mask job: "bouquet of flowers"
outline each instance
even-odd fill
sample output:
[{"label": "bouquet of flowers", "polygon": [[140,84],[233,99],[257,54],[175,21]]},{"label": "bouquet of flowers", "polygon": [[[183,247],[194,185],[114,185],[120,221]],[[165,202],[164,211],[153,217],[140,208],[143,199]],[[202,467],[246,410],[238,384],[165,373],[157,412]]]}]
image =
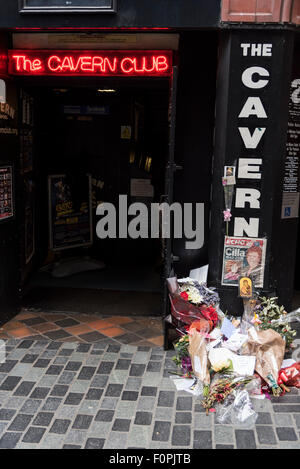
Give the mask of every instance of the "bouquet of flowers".
[{"label": "bouquet of flowers", "polygon": [[231,219],[232,214],[231,213],[232,199],[233,201],[234,185],[232,184],[228,184],[228,178],[224,177],[222,179],[222,184],[224,189],[225,209],[223,212],[224,220],[226,223],[226,235],[228,235],[228,225]]},{"label": "bouquet of flowers", "polygon": [[173,317],[184,324],[189,325],[196,320],[202,320],[203,329],[210,331],[214,328],[218,321],[218,315],[216,307],[219,302],[219,296],[213,289],[209,289],[205,284],[201,284],[195,280],[191,279],[177,280],[176,278],[167,279],[167,284],[170,292],[171,312]]},{"label": "bouquet of flowers", "polygon": [[261,331],[257,331],[254,327],[248,330],[248,339],[243,347],[242,351],[244,355],[255,355],[256,359],[255,370],[263,379],[271,389],[274,396],[279,396],[282,391],[281,387],[277,384],[278,376],[283,360],[285,349],[285,342],[279,333],[271,329]]},{"label": "bouquet of flowers", "polygon": [[293,330],[290,325],[291,319],[295,320],[299,320],[300,314],[296,314],[290,315],[285,311],[284,306],[279,306],[277,303],[277,297],[268,298],[264,297],[260,297],[257,306],[255,307],[254,314],[254,318],[253,323],[258,326],[258,330],[265,330],[270,329],[274,330],[280,334],[286,343],[286,349],[289,350],[297,334],[296,330]]},{"label": "bouquet of flowers", "polygon": [[183,377],[192,377],[193,371],[191,360],[188,349],[189,349],[189,335],[185,333],[174,345],[174,347],[177,355],[173,357],[173,360],[176,365],[182,369],[180,373],[171,372],[174,374],[178,374]]},{"label": "bouquet of flowers", "polygon": [[208,414],[208,412],[214,405],[223,403],[223,402],[232,392],[241,387],[251,382],[252,378],[253,377],[237,376],[232,373],[228,371],[223,374],[217,374],[215,375],[211,384],[209,392],[207,396],[205,396],[202,402],[202,406],[206,409],[206,413]]},{"label": "bouquet of flowers", "polygon": [[198,281],[191,279],[187,279],[185,280],[178,280],[179,287],[179,291],[181,295],[181,297],[195,305],[198,306],[200,305],[213,306],[219,303],[220,299],[218,294],[213,288],[209,288],[203,283],[199,283]]}]

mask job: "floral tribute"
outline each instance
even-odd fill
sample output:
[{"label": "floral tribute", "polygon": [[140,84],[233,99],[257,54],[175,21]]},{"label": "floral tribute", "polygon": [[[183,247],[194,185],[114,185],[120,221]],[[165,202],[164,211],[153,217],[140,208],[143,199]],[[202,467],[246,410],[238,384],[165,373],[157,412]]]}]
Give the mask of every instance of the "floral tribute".
[{"label": "floral tribute", "polygon": [[242,377],[230,376],[227,370],[227,374],[224,376],[221,375],[214,380],[211,385],[208,395],[203,398],[202,405],[206,410],[206,414],[210,410],[217,404],[222,404],[225,399],[232,393],[239,388],[251,382],[252,378],[250,377]]},{"label": "floral tribute", "polygon": [[244,305],[244,314],[239,318],[222,313],[219,306],[219,296],[216,290],[191,278],[178,279],[174,277],[167,280],[171,305],[171,314],[168,319],[175,327],[180,337],[173,343],[176,354],[172,359],[178,367],[178,371],[169,371],[183,378],[191,378],[190,383],[184,383],[187,391],[201,397],[202,405],[207,412],[216,412],[217,422],[228,415],[233,420],[237,418],[243,425],[246,417],[252,424],[257,417],[249,398],[269,398],[271,394],[278,396],[290,391],[290,387],[300,388],[300,363],[294,360],[284,361],[285,353],[291,350],[296,333],[291,326],[291,322],[300,321],[300,312],[296,311],[288,314],[283,307],[277,304],[277,298],[261,298],[248,300]]},{"label": "floral tribute", "polygon": [[173,374],[178,374],[183,377],[192,377],[193,373],[192,365],[188,350],[189,344],[189,336],[190,335],[186,334],[179,339],[174,345],[174,348],[177,354],[173,358],[174,363],[179,367],[181,371],[177,373],[172,371]]},{"label": "floral tribute", "polygon": [[[260,297],[254,310],[254,316],[252,323],[256,325],[260,330],[265,330],[270,329],[274,330],[280,334],[286,342],[286,347],[288,351],[292,348],[292,344],[297,334],[296,330],[292,329],[290,324],[291,316],[287,314],[283,306],[279,306],[277,303],[277,297],[265,298],[267,297]],[[292,315],[295,320],[297,316],[300,317],[300,313]]]}]

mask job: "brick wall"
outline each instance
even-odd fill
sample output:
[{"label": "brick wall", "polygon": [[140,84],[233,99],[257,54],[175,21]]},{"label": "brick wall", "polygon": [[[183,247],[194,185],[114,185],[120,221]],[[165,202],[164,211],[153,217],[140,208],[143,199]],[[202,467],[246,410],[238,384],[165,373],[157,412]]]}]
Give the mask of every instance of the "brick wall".
[{"label": "brick wall", "polygon": [[225,22],[276,23],[289,23],[300,24],[300,0],[222,0],[222,7],[221,20]]}]

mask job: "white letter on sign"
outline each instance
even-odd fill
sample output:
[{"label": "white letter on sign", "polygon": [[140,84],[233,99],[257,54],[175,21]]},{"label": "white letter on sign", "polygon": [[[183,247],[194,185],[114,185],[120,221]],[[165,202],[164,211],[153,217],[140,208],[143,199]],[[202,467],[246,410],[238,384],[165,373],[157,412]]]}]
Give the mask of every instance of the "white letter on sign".
[{"label": "white letter on sign", "polygon": [[249,97],[243,107],[240,113],[239,118],[247,118],[251,115],[255,115],[259,118],[267,118],[267,116],[260,98],[258,97]]},{"label": "white letter on sign", "polygon": [[256,89],[262,88],[266,86],[269,80],[267,79],[260,79],[256,81],[253,80],[253,75],[257,74],[261,77],[269,77],[269,73],[265,68],[261,67],[253,66],[255,67],[250,67],[245,70],[242,75],[242,81],[245,86],[249,88]]},{"label": "white letter on sign", "polygon": [[236,191],[236,200],[235,207],[238,208],[245,208],[245,204],[248,203],[250,204],[250,208],[258,209],[260,208],[260,204],[259,199],[261,194],[259,190],[255,189],[251,189],[237,188]]},{"label": "white letter on sign", "polygon": [[259,227],[259,219],[257,218],[249,218],[249,223],[244,219],[246,218],[236,217],[234,220],[234,236],[244,236],[244,231],[246,236],[255,238],[258,237]]},{"label": "white letter on sign", "polygon": [[259,179],[261,179],[260,167],[258,165],[262,165],[262,159],[248,158],[239,158],[238,178]]},{"label": "white letter on sign", "polygon": [[243,140],[246,149],[253,149],[257,148],[258,145],[266,129],[267,128],[255,128],[255,129],[252,135],[251,135],[248,127],[239,127],[238,129]]}]

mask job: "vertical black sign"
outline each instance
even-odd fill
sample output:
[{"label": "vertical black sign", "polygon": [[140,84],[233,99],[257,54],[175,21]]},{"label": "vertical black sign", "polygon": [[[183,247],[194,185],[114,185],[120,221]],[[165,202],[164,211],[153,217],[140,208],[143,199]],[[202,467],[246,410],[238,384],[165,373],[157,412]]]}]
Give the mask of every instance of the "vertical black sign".
[{"label": "vertical black sign", "polygon": [[228,232],[229,236],[267,239],[267,249],[265,262],[264,283],[261,292],[276,291],[277,278],[276,263],[280,262],[274,254],[278,247],[281,200],[281,192],[278,188],[278,182],[281,177],[285,152],[289,88],[292,65],[293,36],[290,32],[238,31],[224,33],[220,61],[218,84],[218,96],[216,110],[216,131],[214,161],[214,183],[212,204],[210,246],[210,281],[219,289],[224,301],[222,306],[231,310],[239,311],[243,305],[234,300],[237,293],[236,288],[220,285],[222,266],[222,256],[226,226],[223,215],[224,205],[224,189],[221,184],[225,166],[236,166],[236,181]]}]

